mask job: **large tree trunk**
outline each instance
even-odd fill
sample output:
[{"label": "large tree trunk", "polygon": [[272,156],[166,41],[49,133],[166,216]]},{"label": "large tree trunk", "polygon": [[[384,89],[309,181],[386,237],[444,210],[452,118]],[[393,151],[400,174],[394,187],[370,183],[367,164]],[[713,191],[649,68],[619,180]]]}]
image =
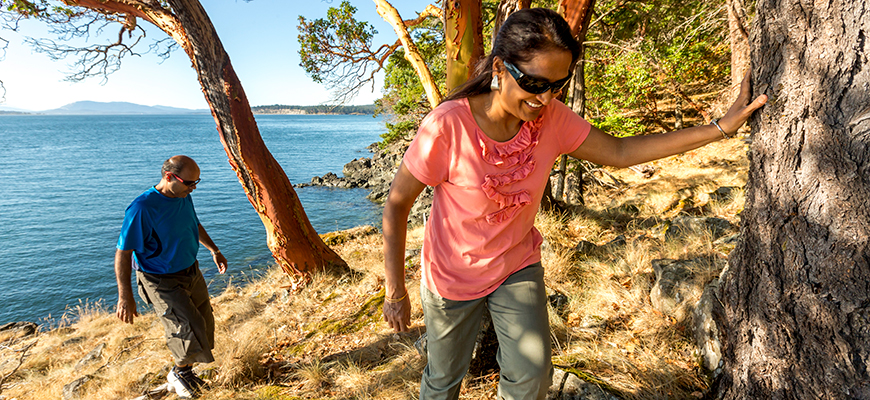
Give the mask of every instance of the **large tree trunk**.
[{"label": "large tree trunk", "polygon": [[759,2],[752,36],[753,86],[756,94],[767,93],[771,101],[752,117],[753,138],[748,188],[740,239],[720,287],[723,314],[719,316],[724,365],[711,397],[724,399],[870,399],[870,198],[870,71],[868,67],[870,11],[864,0],[835,0],[820,8],[801,0],[771,0]]},{"label": "large tree trunk", "polygon": [[[575,66],[573,79],[569,87],[571,98],[569,105],[575,113],[581,116],[585,116],[585,75],[584,71],[585,49],[584,43],[594,8],[595,0],[561,0],[560,5],[561,10],[569,24],[574,35],[581,44],[580,56]],[[552,199],[562,203],[566,185],[568,155],[561,155],[559,162],[556,183],[552,187]],[[576,168],[578,187],[582,187],[582,171]],[[566,90],[563,94],[563,98],[568,94]]]},{"label": "large tree trunk", "polygon": [[249,104],[240,82],[212,24],[205,11],[197,0],[168,0],[186,34],[187,43],[182,43],[193,63],[205,96],[210,106],[231,165],[238,176],[250,201],[260,216],[267,232],[268,245],[278,263],[287,273],[304,274],[332,266],[346,267],[346,263],[323,242],[310,223],[292,186],[283,170],[266,147],[260,135]]},{"label": "large tree trunk", "polygon": [[262,140],[245,94],[214,28],[200,3],[195,0],[168,0],[172,10],[163,9],[158,2],[129,0],[122,1],[102,0],[68,0],[68,4],[105,12],[116,13],[146,19],[168,34],[180,44],[190,58],[197,73],[204,94],[217,124],[218,131],[232,167],[237,174],[249,200],[265,225],[268,245],[276,261],[287,273],[307,277],[311,272],[332,267],[346,268],[346,263],[326,245],[312,227],[292,186],[283,170],[270,153]]},{"label": "large tree trunk", "polygon": [[484,54],[482,31],[481,0],[445,0],[443,9],[446,52],[447,93],[466,82],[471,77],[478,62],[483,58]]},{"label": "large tree trunk", "polygon": [[493,28],[491,42],[494,43],[500,28],[509,15],[521,9],[525,9],[531,7],[531,0],[500,0],[496,13],[495,19],[493,22]]}]

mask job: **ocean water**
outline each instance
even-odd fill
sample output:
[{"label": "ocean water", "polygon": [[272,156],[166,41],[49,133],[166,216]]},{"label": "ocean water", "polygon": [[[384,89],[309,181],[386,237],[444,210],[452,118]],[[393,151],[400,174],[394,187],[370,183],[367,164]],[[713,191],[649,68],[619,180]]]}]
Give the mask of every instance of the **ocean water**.
[{"label": "ocean water", "polygon": [[[159,181],[162,161],[175,154],[187,154],[200,165],[202,181],[192,195],[199,219],[229,261],[229,273],[219,276],[207,250],[200,248],[199,262],[213,295],[223,289],[230,278],[236,283],[250,279],[274,262],[265,242],[265,230],[229,164],[211,115],[126,115],[122,116],[0,116],[0,248],[0,324],[24,320],[38,322],[57,318],[81,301],[105,303],[112,311],[118,296],[112,261],[125,208],[136,196]],[[369,116],[261,115],[255,117],[264,141],[293,183],[301,183],[331,171],[341,176],[342,166],[355,158],[372,156],[366,148],[385,131],[383,120]],[[311,187],[296,189],[313,227],[321,233],[367,224],[380,225],[381,207],[366,199],[366,190]]]}]

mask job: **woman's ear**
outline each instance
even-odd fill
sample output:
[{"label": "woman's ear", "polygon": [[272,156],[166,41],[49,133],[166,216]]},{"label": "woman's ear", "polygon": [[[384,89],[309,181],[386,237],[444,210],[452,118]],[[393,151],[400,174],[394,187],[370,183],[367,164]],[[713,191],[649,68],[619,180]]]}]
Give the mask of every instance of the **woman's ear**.
[{"label": "woman's ear", "polygon": [[492,69],[494,73],[500,74],[504,71],[504,67],[503,62],[498,56],[494,56],[493,59]]}]

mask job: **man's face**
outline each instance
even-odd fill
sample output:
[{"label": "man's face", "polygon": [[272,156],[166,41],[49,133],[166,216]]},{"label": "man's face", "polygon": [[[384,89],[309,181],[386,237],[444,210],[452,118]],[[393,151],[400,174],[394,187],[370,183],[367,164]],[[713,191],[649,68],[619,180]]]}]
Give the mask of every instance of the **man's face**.
[{"label": "man's face", "polygon": [[167,189],[173,195],[170,197],[181,198],[186,197],[196,189],[196,184],[200,178],[200,168],[195,164],[189,164],[177,174],[169,172],[166,172],[166,176],[168,183]]}]

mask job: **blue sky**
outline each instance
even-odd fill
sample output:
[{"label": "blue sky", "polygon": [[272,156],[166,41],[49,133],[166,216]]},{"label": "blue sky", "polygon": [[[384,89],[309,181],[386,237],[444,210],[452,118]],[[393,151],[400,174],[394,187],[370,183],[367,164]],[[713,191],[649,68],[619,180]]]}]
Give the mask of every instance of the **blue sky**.
[{"label": "blue sky", "polygon": [[[5,102],[0,103],[0,109],[9,107],[37,111],[56,108],[77,101],[125,101],[147,105],[160,105],[187,108],[208,108],[189,60],[182,51],[177,49],[166,62],[151,54],[125,59],[120,70],[109,76],[104,85],[101,78],[92,78],[76,83],[64,82],[64,73],[73,59],[55,62],[25,45],[21,34],[3,31],[0,37],[10,41],[5,57],[0,63],[0,77],[6,88]],[[314,105],[329,101],[329,91],[309,78],[299,65],[297,20],[299,15],[312,19],[325,17],[328,7],[338,7],[341,1],[301,0],[201,0],[215,27],[241,81],[251,105],[287,104],[292,105]],[[391,27],[377,14],[374,2],[370,0],[349,0],[357,9],[357,19],[370,22],[379,31],[374,43],[392,43],[397,39]],[[414,0],[392,0],[393,4],[404,19],[414,18],[432,1]],[[20,33],[36,37],[50,37],[43,25],[25,20]],[[381,82],[377,82],[373,94],[368,86],[352,104],[369,104],[380,97]],[[166,35],[148,24],[148,38],[162,38]],[[118,32],[113,27],[107,37],[92,40],[107,41]]]}]

